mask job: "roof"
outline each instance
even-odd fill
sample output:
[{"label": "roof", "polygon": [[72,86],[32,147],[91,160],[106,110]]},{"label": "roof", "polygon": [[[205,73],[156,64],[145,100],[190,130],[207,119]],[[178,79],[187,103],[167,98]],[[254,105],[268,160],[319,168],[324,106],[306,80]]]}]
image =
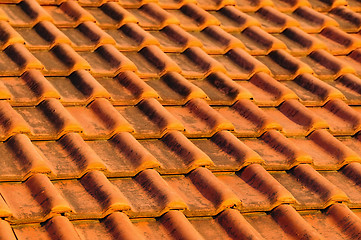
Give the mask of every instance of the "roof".
[{"label": "roof", "polygon": [[181,0],[77,0],[2,0],[0,7],[0,239],[127,239],[336,239],[361,239],[361,3],[357,0]]}]

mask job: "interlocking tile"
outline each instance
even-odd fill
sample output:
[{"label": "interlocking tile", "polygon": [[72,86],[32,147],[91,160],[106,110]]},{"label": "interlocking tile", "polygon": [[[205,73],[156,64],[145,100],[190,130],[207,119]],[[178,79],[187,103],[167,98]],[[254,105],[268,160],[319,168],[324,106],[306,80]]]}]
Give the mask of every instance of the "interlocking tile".
[{"label": "interlocking tile", "polygon": [[344,6],[342,6],[335,8],[329,12],[329,16],[335,19],[339,24],[341,29],[345,31],[346,32],[357,32],[360,30],[361,24],[360,20],[360,15],[349,8]]}]

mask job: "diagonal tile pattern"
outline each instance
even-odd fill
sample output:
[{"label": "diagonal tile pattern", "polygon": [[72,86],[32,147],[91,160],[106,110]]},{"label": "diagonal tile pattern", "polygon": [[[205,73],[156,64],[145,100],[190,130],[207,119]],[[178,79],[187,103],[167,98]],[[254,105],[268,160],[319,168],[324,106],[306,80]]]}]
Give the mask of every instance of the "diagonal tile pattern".
[{"label": "diagonal tile pattern", "polygon": [[5,0],[0,2],[0,239],[128,239],[361,239],[361,2],[357,0],[217,0],[77,0]]}]

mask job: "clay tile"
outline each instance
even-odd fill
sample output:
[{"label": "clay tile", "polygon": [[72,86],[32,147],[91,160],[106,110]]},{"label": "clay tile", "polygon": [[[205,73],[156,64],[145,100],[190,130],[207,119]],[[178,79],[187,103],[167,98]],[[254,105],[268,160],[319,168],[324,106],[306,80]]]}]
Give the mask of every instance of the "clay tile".
[{"label": "clay tile", "polygon": [[210,0],[212,1],[204,0],[198,0],[197,2],[200,6],[202,9],[207,10],[218,10],[225,6],[230,5],[236,5],[236,0]]},{"label": "clay tile", "polygon": [[153,98],[160,99],[160,97],[156,91],[147,84],[141,79],[133,72],[129,71],[125,71],[118,74],[116,78],[122,86],[123,86],[128,90],[135,96],[139,99],[137,100],[140,101],[146,98]]},{"label": "clay tile", "polygon": [[107,170],[107,167],[97,154],[95,153],[93,149],[88,146],[83,140],[79,134],[73,133],[68,133],[62,137],[59,141],[62,145],[75,161],[81,171],[82,171],[80,176],[82,176],[88,172],[92,170]]},{"label": "clay tile", "polygon": [[318,146],[324,149],[324,151],[329,153],[339,160],[338,167],[341,167],[349,163],[357,161],[357,162],[361,162],[361,160],[360,156],[352,150],[330,134],[328,131],[324,130],[315,130],[308,138],[315,142]]},{"label": "clay tile", "polygon": [[261,165],[257,164],[252,164],[246,167],[241,173],[240,177],[249,184],[258,190],[266,194],[271,202],[273,206],[277,206],[283,203],[294,203],[297,201],[292,194],[283,186],[266,171]]},{"label": "clay tile", "polygon": [[96,44],[95,48],[105,44],[110,44],[115,45],[115,40],[109,35],[100,28],[93,22],[89,21],[84,21],[86,22],[81,23],[77,28],[86,36],[93,42],[97,43]]},{"label": "clay tile", "polygon": [[17,133],[30,133],[30,128],[29,126],[21,116],[21,115],[14,110],[7,101],[0,101],[0,122],[1,130],[0,137],[4,140]]},{"label": "clay tile", "polygon": [[286,45],[281,41],[275,37],[260,28],[261,27],[255,26],[251,26],[244,29],[242,33],[246,35],[254,41],[266,47],[267,49],[266,54],[276,49],[287,49]]},{"label": "clay tile", "polygon": [[241,205],[241,201],[232,191],[229,187],[219,180],[217,178],[211,171],[205,168],[200,168],[196,169],[189,173],[189,177],[193,183],[202,194],[206,198],[213,203],[216,208],[218,213],[224,210],[224,209]]},{"label": "clay tile", "polygon": [[41,73],[40,71],[36,70],[27,70],[21,77],[27,84],[32,91],[36,94],[38,98],[38,102],[40,102],[47,98],[55,98],[60,99],[60,95],[59,93],[51,84]]},{"label": "clay tile", "polygon": [[92,76],[88,71],[82,70],[77,70],[70,75],[69,78],[75,87],[78,89],[91,101],[97,98],[103,98],[110,99],[110,93]]},{"label": "clay tile", "polygon": [[187,108],[195,115],[203,121],[211,128],[213,133],[223,130],[233,130],[234,128],[233,124],[229,121],[207,104],[204,100],[200,99],[191,99],[186,105]]},{"label": "clay tile", "polygon": [[52,17],[44,10],[36,0],[24,0],[20,2],[19,5],[26,14],[32,19],[35,24],[41,21],[47,20],[48,21],[52,21]]},{"label": "clay tile", "polygon": [[48,177],[42,174],[35,174],[26,180],[26,186],[31,190],[32,194],[35,199],[41,206],[45,210],[48,217],[52,216],[59,213],[63,213],[72,212],[72,210],[68,203],[62,196],[51,182]]},{"label": "clay tile", "polygon": [[274,29],[272,27],[267,29],[268,32],[276,32],[285,28],[293,26],[299,26],[299,24],[296,20],[289,16],[280,12],[276,9],[272,7],[268,6],[267,6],[260,8],[256,13],[260,15],[262,15],[260,16],[268,21],[274,23],[278,26]]},{"label": "clay tile", "polygon": [[220,91],[229,97],[231,97],[233,100],[232,104],[238,100],[243,99],[251,99],[254,97],[253,96],[247,89],[242,87],[230,78],[225,74],[221,72],[216,72],[211,74],[205,79],[213,85]]},{"label": "clay tile", "polygon": [[101,205],[103,209],[103,216],[109,215],[111,213],[115,211],[126,211],[131,209],[129,202],[120,191],[120,190],[113,185],[106,177],[104,174],[98,171],[91,171],[82,177],[80,181],[84,187]]},{"label": "clay tile", "polygon": [[108,3],[104,3],[100,8],[100,9],[113,19],[119,22],[115,25],[119,28],[126,23],[136,23],[137,21],[137,19],[131,14],[122,7],[121,6],[119,3],[115,2],[106,2]]},{"label": "clay tile", "polygon": [[0,195],[0,215],[2,218],[11,217],[12,215],[12,213],[9,207],[4,199],[2,195]]},{"label": "clay tile", "polygon": [[211,141],[213,142],[220,148],[228,154],[229,154],[236,158],[239,163],[239,168],[249,165],[253,163],[258,163],[263,164],[264,160],[257,153],[251,149],[241,141],[228,131],[221,131],[212,136]]},{"label": "clay tile", "polygon": [[319,12],[309,7],[305,6],[301,6],[294,11],[294,14],[308,21],[309,21],[313,22],[311,26],[307,27],[299,26],[308,33],[316,33],[322,30],[324,27],[329,26],[339,26],[339,24],[332,18],[331,18],[326,15]]},{"label": "clay tile", "polygon": [[45,227],[50,237],[50,238],[54,239],[71,240],[80,240],[80,238],[71,222],[65,217],[63,216],[55,216],[46,222]]},{"label": "clay tile", "polygon": [[12,229],[10,225],[7,221],[3,220],[0,220],[0,239],[12,240],[16,240],[18,238],[16,238]]},{"label": "clay tile", "polygon": [[162,28],[170,24],[179,24],[179,20],[171,14],[169,13],[165,10],[161,8],[158,4],[154,3],[147,3],[138,9],[140,10],[151,18],[158,22],[157,29]]},{"label": "clay tile", "polygon": [[249,100],[245,99],[241,99],[234,104],[232,108],[234,108],[240,115],[248,120],[253,123],[257,125],[258,128],[257,133],[258,136],[262,134],[268,130],[273,129],[281,130],[282,128],[283,127],[272,119],[256,105]]},{"label": "clay tile", "polygon": [[188,220],[181,211],[170,211],[165,214],[159,220],[172,236],[174,239],[195,240],[204,240],[204,239],[200,234]]},{"label": "clay tile", "polygon": [[271,130],[263,134],[261,138],[269,145],[278,152],[282,153],[283,155],[287,156],[288,160],[289,160],[288,165],[289,169],[301,163],[308,163],[312,164],[312,157],[303,151],[296,145],[292,143],[292,142],[279,132],[274,130]]},{"label": "clay tile", "polygon": [[238,210],[232,209],[226,209],[216,217],[217,220],[223,228],[224,228],[228,235],[235,239],[247,239],[247,238],[256,240],[260,240],[264,239],[252,226],[242,215]]},{"label": "clay tile", "polygon": [[272,6],[273,8],[274,4],[273,1],[269,0],[236,0],[237,4],[236,7],[240,9],[241,11],[246,12],[254,12],[261,8],[261,7],[268,6]]},{"label": "clay tile", "polygon": [[270,74],[270,72],[269,68],[242,49],[238,48],[235,48],[228,51],[226,55],[236,64],[241,68],[241,72],[240,73],[236,72],[233,73],[228,70],[228,75],[232,78],[243,79],[247,79],[253,76],[255,73],[260,72],[264,72]]},{"label": "clay tile", "polygon": [[161,135],[165,134],[167,131],[171,130],[175,130],[184,131],[184,127],[182,123],[180,122],[170,113],[156,100],[154,98],[150,98],[142,101],[138,104],[139,109],[143,111],[146,116],[153,122],[157,124],[161,129]]},{"label": "clay tile", "polygon": [[276,98],[277,105],[288,99],[298,99],[298,97],[293,91],[286,87],[278,81],[273,78],[267,74],[262,72],[259,72],[254,75],[250,80],[251,83],[275,96]]},{"label": "clay tile", "polygon": [[47,99],[45,100],[39,105],[41,109],[48,118],[56,127],[58,131],[57,136],[58,137],[60,137],[69,132],[81,132],[83,131],[81,127],[77,121],[75,119],[63,106],[58,100],[51,98],[52,99]]},{"label": "clay tile", "polygon": [[8,22],[0,20],[0,50],[3,50],[9,46],[15,43],[20,43],[24,44],[25,42],[25,41],[21,35],[14,29],[11,26]]},{"label": "clay tile", "polygon": [[198,23],[198,26],[201,30],[208,26],[213,25],[220,25],[220,24],[219,20],[206,11],[196,5],[197,4],[192,3],[188,3],[188,4],[183,5],[180,9],[183,13],[193,19]]},{"label": "clay tile", "polygon": [[231,6],[226,6],[217,11],[220,13],[225,17],[229,18],[234,23],[238,26],[236,27],[229,26],[223,25],[221,22],[221,27],[227,30],[234,31],[241,31],[248,27],[253,26],[261,26],[261,24],[254,18],[245,13],[242,12],[235,7]]},{"label": "clay tile", "polygon": [[23,44],[17,43],[16,43],[9,46],[4,50],[7,55],[19,66],[22,72],[21,73],[29,69],[43,69],[44,67],[26,48]]},{"label": "clay tile", "polygon": [[361,79],[352,74],[345,74],[336,79],[336,81],[341,83],[342,85],[359,94],[361,94]]},{"label": "clay tile", "polygon": [[330,27],[326,27],[319,33],[323,36],[343,46],[343,49],[339,51],[334,51],[333,53],[334,55],[347,54],[352,51],[356,49],[361,47],[361,40],[358,39],[345,32],[338,28],[333,26],[328,26]]},{"label": "clay tile", "polygon": [[302,46],[305,50],[301,52],[295,51],[292,49],[290,49],[291,54],[295,56],[298,55],[307,55],[313,51],[317,49],[327,49],[326,45],[321,41],[315,37],[314,37],[310,34],[308,34],[299,28],[297,27],[291,27],[286,29],[281,33],[284,35],[288,38],[292,40],[294,42]]},{"label": "clay tile", "polygon": [[327,211],[327,216],[328,216],[335,222],[337,227],[338,227],[343,230],[342,231],[346,235],[352,239],[353,238],[355,239],[359,237],[361,233],[361,222],[359,217],[354,213],[345,205],[340,203],[336,203],[329,207]]},{"label": "clay tile", "polygon": [[153,169],[146,169],[140,173],[135,177],[136,181],[146,190],[149,192],[150,196],[157,199],[158,204],[163,207],[162,212],[167,212],[170,210],[184,210],[188,208],[185,202],[178,195],[158,173],[158,172]]},{"label": "clay tile", "polygon": [[349,178],[353,180],[356,184],[360,185],[361,183],[361,164],[357,162],[353,162],[348,164],[341,169],[341,172]]},{"label": "clay tile", "polygon": [[291,55],[285,51],[283,50],[275,50],[271,52],[270,52],[268,56],[272,59],[274,63],[279,65],[283,68],[285,69],[290,73],[286,74],[279,74],[277,73],[277,69],[272,71],[272,66],[269,66],[272,72],[276,79],[282,80],[292,78],[294,78],[303,73],[313,73],[313,70],[306,64]]},{"label": "clay tile", "polygon": [[291,120],[296,123],[304,127],[306,131],[306,135],[307,135],[316,129],[328,128],[329,126],[325,121],[319,118],[316,114],[309,110],[299,102],[297,100],[289,99],[291,100],[286,100],[279,108],[279,110]]},{"label": "clay tile", "polygon": [[203,46],[199,39],[196,38],[188,32],[183,29],[177,25],[173,24],[172,24],[165,27],[160,31],[163,32],[170,38],[174,41],[181,44],[182,46],[181,53],[185,50],[190,47],[201,47]]},{"label": "clay tile", "polygon": [[296,176],[299,181],[308,186],[309,188],[320,196],[324,202],[323,207],[325,208],[337,202],[349,202],[349,199],[345,193],[340,189],[334,185],[325,178],[308,164],[300,164],[292,170],[292,174]]},{"label": "clay tile", "polygon": [[[184,53],[188,59],[198,66],[202,70],[201,74],[197,74],[205,77],[208,75],[213,72],[218,72],[218,71],[226,73],[226,70],[222,64],[221,64],[198,47],[191,47],[184,51]],[[187,74],[187,73],[183,71],[181,75],[189,75],[194,78],[194,75],[198,73],[195,72],[191,72]]]},{"label": "clay tile", "polygon": [[69,0],[70,1],[63,2],[59,7],[63,12],[73,19],[76,23],[76,25],[78,25],[83,22],[88,21],[96,22],[94,21],[96,21],[94,17],[87,11],[83,8],[75,1]]},{"label": "clay tile", "polygon": [[63,43],[71,44],[71,42],[69,38],[62,32],[52,23],[48,21],[42,21],[40,22],[34,26],[35,31],[44,39],[48,42],[50,42],[50,48],[58,44]]},{"label": "clay tile", "polygon": [[[361,115],[357,112],[354,110],[343,101],[338,99],[333,99],[335,100],[331,100],[323,107],[326,109],[331,112],[342,120],[350,123],[352,128],[352,135],[357,132],[360,131],[361,127]],[[337,129],[332,129],[332,127],[334,123],[332,121],[330,124],[331,130],[330,128],[331,131],[336,130],[337,132]]]},{"label": "clay tile", "polygon": [[116,134],[111,141],[122,151],[131,162],[135,169],[135,172],[138,173],[146,169],[151,168],[157,168],[161,166],[158,160],[146,149],[130,134],[125,132]]},{"label": "clay tile", "polygon": [[[359,31],[361,27],[361,15],[353,11],[349,7],[341,6],[331,10],[330,13],[335,15],[346,21],[351,23],[356,27],[356,31]],[[354,30],[352,29],[344,29],[348,32]]]},{"label": "clay tile", "polygon": [[283,229],[287,233],[296,238],[300,237],[306,239],[322,239],[321,235],[297,212],[294,208],[289,205],[284,204],[277,207],[271,212],[272,216]]},{"label": "clay tile", "polygon": [[310,74],[303,74],[294,79],[299,85],[313,93],[322,98],[323,102],[325,103],[330,100],[333,99],[338,99],[345,100],[346,98],[340,91],[328,84],[323,81],[322,81]]},{"label": "clay tile", "polygon": [[[214,41],[220,42],[222,45],[222,50],[224,54],[226,52],[233,48],[241,48],[245,49],[245,47],[243,43],[237,38],[223,30],[221,27],[213,25],[206,27],[202,32],[206,34],[210,37],[214,39]],[[205,50],[207,51],[207,49],[205,46]]]},{"label": "clay tile", "polygon": [[27,179],[30,176],[37,173],[50,174],[52,170],[50,168],[43,158],[39,153],[31,142],[28,137],[22,134],[18,134],[8,139],[8,143],[12,149],[21,160],[22,165],[25,171],[25,176],[24,174],[23,180]]},{"label": "clay tile", "polygon": [[109,101],[103,98],[99,98],[95,100],[89,105],[89,106],[105,124],[106,126],[111,132],[110,134],[113,135],[119,132],[133,132],[134,130],[133,128],[128,122],[112,105]]},{"label": "clay tile", "polygon": [[[146,31],[137,24],[133,23],[126,23],[128,24],[124,24],[120,29],[120,30],[133,40],[135,40],[138,44],[139,49],[143,48],[144,46],[153,45],[160,45],[160,44],[156,38],[151,35],[148,31]],[[169,26],[165,27],[166,28]]]},{"label": "clay tile", "polygon": [[162,76],[163,75],[167,72],[171,71],[180,72],[181,70],[178,65],[156,46],[152,45],[151,46],[147,46],[143,48],[140,52],[144,57],[156,67],[159,71],[158,75]]},{"label": "clay tile", "polygon": [[203,166],[213,166],[214,164],[212,160],[202,151],[198,148],[181,133],[177,131],[172,131],[163,136],[162,141],[174,152],[183,159],[186,159],[187,170],[190,171],[198,167]]},{"label": "clay tile", "polygon": [[126,214],[119,212],[114,212],[105,218],[104,223],[107,228],[111,234],[115,239],[132,240],[143,240],[144,238],[142,235],[130,220]]}]

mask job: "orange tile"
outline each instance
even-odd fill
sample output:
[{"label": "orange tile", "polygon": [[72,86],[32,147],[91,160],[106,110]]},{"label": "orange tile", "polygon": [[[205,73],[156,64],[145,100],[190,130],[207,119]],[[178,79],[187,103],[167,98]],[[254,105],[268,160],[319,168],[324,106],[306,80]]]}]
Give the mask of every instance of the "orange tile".
[{"label": "orange tile", "polygon": [[270,73],[270,69],[260,61],[253,57],[244,50],[239,48],[229,50],[225,55],[215,55],[214,58],[216,60],[224,66],[227,71],[227,75],[233,79],[248,79],[254,75],[255,73],[260,72]]},{"label": "orange tile", "polygon": [[95,19],[97,24],[103,29],[117,29],[123,25],[127,23],[137,23],[138,20],[130,13],[126,10],[117,2],[108,2],[101,5],[101,6],[97,8],[91,7],[86,8],[86,12],[87,10]]},{"label": "orange tile", "polygon": [[345,0],[335,0],[325,1],[327,2],[320,0],[309,0],[310,3],[313,9],[314,9],[317,11],[323,12],[327,12],[331,10],[336,7],[341,6],[347,5],[347,1]]},{"label": "orange tile", "polygon": [[278,10],[282,12],[292,12],[296,9],[301,6],[305,6],[309,7],[311,6],[308,0],[299,0],[295,1],[287,2],[283,0],[273,0],[274,4],[274,7]]},{"label": "orange tile", "polygon": [[326,82],[322,81],[315,77],[310,74],[301,74],[292,81],[283,82],[285,85],[296,93],[301,103],[306,106],[321,106],[328,102],[329,100],[333,99],[337,99],[346,100],[346,97],[336,88],[335,88]]},{"label": "orange tile", "polygon": [[83,8],[75,1],[67,1],[62,3],[58,6],[44,6],[43,9],[51,16],[54,23],[57,27],[75,27],[79,25],[81,23],[87,21],[91,21],[95,22],[96,20],[92,15]]},{"label": "orange tile", "polygon": [[268,170],[288,170],[297,165],[301,163],[308,163],[312,164],[313,162],[311,155],[307,154],[307,151],[304,151],[302,147],[295,143],[291,140],[285,137],[279,132],[274,130],[270,130],[264,134],[259,138],[253,139],[240,138],[241,141],[254,151],[259,154],[264,161],[264,168]]},{"label": "orange tile", "polygon": [[222,116],[233,124],[234,128],[235,135],[241,137],[256,137],[261,136],[265,132],[271,129],[277,129],[279,130],[283,127],[276,122],[267,114],[263,112],[260,108],[249,100],[243,99],[238,101],[231,107],[214,107],[215,110]]},{"label": "orange tile", "polygon": [[152,98],[142,100],[136,107],[131,106],[127,107],[116,107],[116,109],[120,114],[126,118],[134,129],[134,136],[137,138],[158,138],[162,136],[169,131],[174,130],[184,131],[184,127],[182,123],[175,117],[164,107],[156,100]]},{"label": "orange tile", "polygon": [[294,196],[297,201],[294,204],[295,208],[299,210],[306,209],[308,210],[313,209],[322,209],[326,208],[331,205],[338,202],[348,202],[349,198],[341,189],[334,185],[308,164],[301,164],[294,168],[289,173],[283,172],[272,172],[271,175],[284,187]]},{"label": "orange tile", "polygon": [[157,43],[157,45],[161,44],[160,45],[161,50],[165,52],[182,52],[188,48],[191,47],[202,47],[202,45],[201,41],[188,32],[183,29],[179,26],[174,24],[171,24],[166,26],[161,30],[159,31],[149,31],[149,33],[154,37],[152,38],[156,38],[159,43]]},{"label": "orange tile", "polygon": [[[102,162],[104,167],[100,170],[105,170],[105,175],[112,177],[134,176],[145,169],[151,168],[155,168],[159,169],[161,167],[161,163],[152,155],[157,155],[154,149],[147,150],[147,145],[144,143],[157,141],[159,140],[147,140],[143,141],[141,140],[137,141],[130,133],[124,132],[115,135],[110,140],[86,141],[86,144],[91,147],[87,153],[86,157],[91,159],[99,157],[98,158],[97,162]],[[94,154],[89,155],[91,150]],[[168,165],[163,168],[168,169]]]},{"label": "orange tile", "polygon": [[245,50],[253,56],[256,55],[265,55],[269,53],[271,51],[277,49],[285,49],[287,48],[285,44],[261,28],[257,26],[251,26],[240,32],[236,32],[232,33],[232,35],[243,42],[245,46]]},{"label": "orange tile", "polygon": [[154,3],[146,3],[139,8],[137,9],[128,9],[128,11],[136,17],[139,22],[139,24],[143,29],[150,30],[158,30],[170,24],[179,24],[179,20],[173,15],[160,7],[158,4]]},{"label": "orange tile", "polygon": [[42,8],[37,1],[33,0],[24,0],[16,4],[6,4],[1,7],[2,10],[6,15],[11,26],[15,26],[24,27],[32,27],[37,23],[44,20],[51,21],[53,20],[47,11]]},{"label": "orange tile", "polygon": [[[150,45],[143,48],[138,53],[134,52],[124,52],[124,55],[132,61],[136,65],[137,69],[137,75],[142,78],[150,78],[159,77],[170,71],[181,72],[181,68],[178,66],[177,62],[165,53],[158,47],[154,45]],[[125,70],[131,70],[135,71],[136,70],[130,69]]]},{"label": "orange tile", "polygon": [[185,129],[185,135],[195,137],[202,137],[211,136],[217,132],[223,130],[233,130],[234,128],[233,124],[228,120],[226,119],[218,112],[210,107],[204,100],[198,99],[192,99],[183,107],[166,107],[167,110],[172,114],[184,125]]},{"label": "orange tile", "polygon": [[8,22],[1,20],[0,19],[0,24],[1,28],[0,33],[0,49],[3,50],[9,46],[15,43],[24,43],[25,41],[22,36],[18,33],[18,28],[16,31]]},{"label": "orange tile", "polygon": [[285,28],[291,27],[294,26],[298,27],[299,25],[298,21],[272,7],[268,6],[264,6],[256,11],[255,13],[249,13],[252,17],[256,18],[261,24],[261,27],[266,31],[270,33],[282,32]]},{"label": "orange tile", "polygon": [[[146,46],[153,45],[160,45],[157,39],[148,32],[144,30],[138,25],[134,23],[127,23],[118,29],[109,29],[104,31],[111,36],[115,41],[116,46],[118,50],[125,51],[138,51]],[[154,31],[157,33],[159,31]]]},{"label": "orange tile", "polygon": [[98,98],[86,107],[72,107],[66,108],[72,118],[76,119],[75,121],[79,122],[82,127],[83,131],[83,137],[87,139],[108,139],[115,135],[116,133],[121,132],[132,132],[135,130],[133,128],[123,116],[117,112],[117,110],[113,107],[109,101],[103,98]]},{"label": "orange tile", "polygon": [[306,73],[312,73],[315,71],[311,67],[306,64],[285,51],[285,50],[280,49],[276,50],[270,52],[267,56],[260,56],[256,57],[256,59],[266,65],[271,72],[273,77],[277,80],[291,80],[301,74]]},{"label": "orange tile", "polygon": [[319,12],[316,10],[310,7],[304,6],[298,8],[293,12],[291,16],[298,21],[300,25],[299,26],[302,30],[308,33],[318,33],[324,28],[328,26],[339,26],[339,24],[332,18],[331,18],[324,14]]},{"label": "orange tile", "polygon": [[58,44],[65,43],[69,44],[71,43],[70,39],[59,30],[59,29],[54,26],[54,24],[48,21],[42,21],[38,23],[31,29],[21,27],[16,29],[24,39],[26,47],[31,50],[48,50],[52,48]]},{"label": "orange tile", "polygon": [[178,73],[174,72],[167,73],[159,79],[152,79],[145,82],[153,88],[159,95],[160,103],[166,105],[182,105],[186,104],[190,100],[195,98],[199,98],[209,100],[207,94],[193,82],[189,81]]},{"label": "orange tile", "polygon": [[[116,212],[110,215],[105,219],[104,224],[107,228],[113,237],[113,238],[126,239],[144,239],[141,233],[140,232],[124,213]],[[102,234],[99,239],[103,239],[103,234]],[[94,237],[92,236],[88,236],[92,238]]]},{"label": "orange tile", "polygon": [[16,240],[15,234],[14,233],[10,225],[7,221],[1,220],[0,223],[0,232],[1,232],[0,234],[1,238],[12,240]]},{"label": "orange tile", "polygon": [[39,59],[42,64],[44,64],[44,68],[42,71],[45,76],[57,76],[62,75],[66,76],[77,70],[83,69],[87,70],[91,69],[91,65],[80,55],[76,52],[68,44],[62,43],[55,46],[49,51],[32,51],[36,58]]},{"label": "orange tile", "polygon": [[241,11],[246,12],[252,12],[256,11],[260,8],[266,6],[274,6],[274,4],[272,1],[266,0],[255,0],[257,1],[251,0],[237,0],[236,3],[236,7],[240,9]]},{"label": "orange tile", "polygon": [[220,0],[222,1],[214,0],[209,1],[205,0],[197,0],[197,2],[202,9],[207,10],[218,10],[223,7],[229,5],[234,6],[232,5],[236,5],[236,0]]},{"label": "orange tile", "polygon": [[178,10],[168,10],[169,13],[177,18],[179,21],[180,26],[184,29],[188,31],[200,31],[204,29],[206,27],[212,25],[220,25],[220,21],[215,17],[208,12],[197,6],[196,4],[192,3],[188,3],[184,5]]},{"label": "orange tile", "polygon": [[346,32],[350,33],[351,32],[358,32],[361,28],[361,20],[360,15],[353,11],[351,4],[352,1],[348,1],[349,6],[347,7],[343,6],[337,7],[331,10],[328,15],[334,19],[339,23],[341,29]]},{"label": "orange tile", "polygon": [[236,196],[241,200],[242,204],[239,208],[244,211],[268,211],[281,204],[286,203],[295,203],[296,200],[291,193],[274,178],[261,166],[257,164],[251,164],[240,172],[233,174],[221,174],[217,176],[217,179],[229,187]]},{"label": "orange tile", "polygon": [[230,78],[222,72],[216,72],[211,74],[205,79],[207,81],[202,81],[196,80],[192,81],[193,84],[199,87],[207,94],[207,98],[205,98],[209,103],[211,105],[233,105],[237,101],[241,99],[252,99],[253,95],[249,92],[247,88],[242,86]]},{"label": "orange tile", "polygon": [[256,74],[248,81],[241,81],[237,82],[238,84],[246,89],[252,93],[252,98],[257,106],[278,106],[284,101],[288,99],[298,99],[298,96],[291,89],[293,88],[288,88],[288,86],[283,85],[278,81],[273,78],[265,73],[261,72]]},{"label": "orange tile", "polygon": [[243,12],[239,10],[234,6],[226,6],[217,11],[208,11],[219,20],[221,24],[220,27],[226,31],[228,32],[232,32],[241,31],[248,27],[253,26],[260,26],[260,23],[254,18]]}]

